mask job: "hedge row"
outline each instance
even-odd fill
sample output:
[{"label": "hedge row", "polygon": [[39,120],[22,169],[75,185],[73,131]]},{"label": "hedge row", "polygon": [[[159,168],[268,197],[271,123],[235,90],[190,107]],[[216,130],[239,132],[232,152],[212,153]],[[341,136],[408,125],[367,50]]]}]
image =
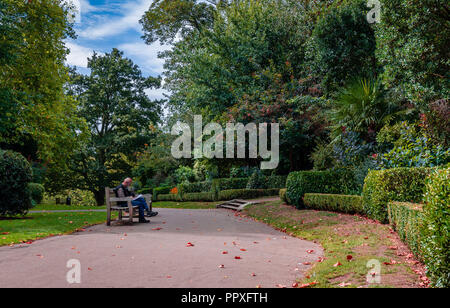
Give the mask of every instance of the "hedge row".
[{"label": "hedge row", "polygon": [[153,196],[152,196],[154,200],[158,199],[158,195],[165,195],[169,194],[173,187],[167,186],[163,187],[159,187],[153,188]]},{"label": "hedge row", "polygon": [[430,168],[397,168],[378,171],[370,171],[365,180],[363,191],[363,204],[365,213],[368,217],[379,221],[383,223],[388,223],[388,217],[387,206],[390,201],[406,202],[419,203],[423,201],[423,197],[425,190],[426,179],[431,172]]},{"label": "hedge row", "polygon": [[423,224],[422,235],[423,239],[422,250],[424,262],[427,267],[427,275],[432,282],[433,286],[438,287],[446,288],[450,287],[450,252],[449,254],[450,243],[450,168],[435,171],[430,176],[426,186],[425,203],[423,210],[424,219]]},{"label": "hedge row", "polygon": [[198,182],[192,183],[180,184],[178,187],[179,193],[183,194],[188,193],[193,193],[210,192],[212,187],[212,182],[210,181],[205,181],[203,182]]},{"label": "hedge row", "polygon": [[357,190],[358,185],[351,170],[341,169],[343,170],[327,171],[305,171],[293,172],[289,174],[286,184],[287,190],[286,197],[290,200],[292,204],[300,208],[304,208],[303,198],[306,193],[316,193],[339,194],[351,194],[352,192]]},{"label": "hedge row", "polygon": [[401,202],[389,202],[388,205],[388,212],[389,222],[397,232],[402,240],[407,244],[415,255],[420,258],[421,257],[420,240],[420,229],[421,222],[423,218],[422,211],[422,205],[413,203]]},{"label": "hedge row", "polygon": [[218,200],[223,200],[244,199],[249,199],[270,196],[278,196],[279,194],[279,189],[236,189],[232,190],[228,190],[220,191],[218,194]]},{"label": "hedge row", "polygon": [[221,200],[244,199],[249,199],[270,196],[277,196],[279,193],[279,189],[235,189],[231,190],[226,190],[218,192],[187,193],[182,195],[178,194],[161,194],[152,200],[159,201],[180,201],[178,202],[187,201],[217,201]]},{"label": "hedge row", "polygon": [[38,183],[29,183],[28,185],[28,189],[30,193],[31,197],[35,204],[39,204],[43,202],[42,201],[44,197],[45,189],[43,185]]},{"label": "hedge row", "polygon": [[332,211],[340,212],[350,214],[364,214],[364,211],[362,201],[362,197],[355,195],[348,195],[326,194],[305,194],[304,199],[304,205],[308,208],[319,210]]}]

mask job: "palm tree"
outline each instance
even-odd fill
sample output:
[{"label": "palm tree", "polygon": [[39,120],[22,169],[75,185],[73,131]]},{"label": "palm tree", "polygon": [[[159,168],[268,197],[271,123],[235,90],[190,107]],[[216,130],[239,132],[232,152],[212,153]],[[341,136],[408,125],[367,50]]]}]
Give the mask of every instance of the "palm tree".
[{"label": "palm tree", "polygon": [[374,138],[374,134],[400,114],[404,112],[399,105],[390,101],[385,99],[385,92],[379,80],[369,79],[363,79],[352,82],[338,93],[336,101],[334,99],[330,117],[330,119],[333,124],[333,136],[338,137],[346,130],[358,133],[364,138],[369,139]]}]

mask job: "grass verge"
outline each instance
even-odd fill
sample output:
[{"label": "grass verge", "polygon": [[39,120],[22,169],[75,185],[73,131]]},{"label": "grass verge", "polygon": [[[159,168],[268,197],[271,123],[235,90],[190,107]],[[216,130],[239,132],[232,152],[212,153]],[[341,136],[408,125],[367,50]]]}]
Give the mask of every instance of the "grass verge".
[{"label": "grass verge", "polygon": [[69,234],[89,226],[104,223],[106,219],[105,213],[91,212],[80,212],[76,213],[33,213],[21,218],[8,219],[4,218],[0,218],[0,246],[20,244],[21,243],[29,243],[35,240],[57,235]]},{"label": "grass verge", "polygon": [[[307,272],[305,280],[299,281],[299,285],[327,288],[334,287],[418,287],[422,286],[419,278],[419,272],[423,274],[423,265],[416,261],[409,250],[399,239],[389,226],[380,224],[362,217],[323,211],[299,210],[298,210],[279,201],[249,206],[243,211],[242,215],[251,217],[258,221],[263,222],[290,235],[318,243],[324,248],[324,258],[318,258],[311,269]],[[375,260],[381,265],[381,284],[369,284],[366,276],[374,270],[367,266],[370,260]]]}]

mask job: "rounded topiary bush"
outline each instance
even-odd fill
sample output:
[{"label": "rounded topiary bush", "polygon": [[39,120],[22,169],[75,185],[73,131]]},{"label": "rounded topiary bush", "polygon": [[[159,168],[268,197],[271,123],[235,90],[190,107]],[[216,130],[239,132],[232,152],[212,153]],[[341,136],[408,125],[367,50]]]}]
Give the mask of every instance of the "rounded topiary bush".
[{"label": "rounded topiary bush", "polygon": [[26,214],[32,205],[30,191],[28,185],[32,179],[32,168],[25,158],[21,154],[11,151],[0,150],[0,185],[3,189],[0,189],[0,216],[13,216]]},{"label": "rounded topiary bush", "polygon": [[45,189],[43,185],[38,183],[30,183],[29,182],[28,187],[32,200],[37,204],[41,204],[44,197]]}]

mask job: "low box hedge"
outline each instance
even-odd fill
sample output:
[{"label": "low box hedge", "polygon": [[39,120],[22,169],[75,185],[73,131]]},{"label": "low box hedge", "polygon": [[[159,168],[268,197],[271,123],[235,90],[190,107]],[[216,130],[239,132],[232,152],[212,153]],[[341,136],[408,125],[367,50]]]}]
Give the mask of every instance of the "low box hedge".
[{"label": "low box hedge", "polygon": [[388,214],[387,207],[388,203],[392,201],[418,203],[422,202],[425,189],[425,185],[426,179],[432,170],[428,168],[395,168],[386,170],[370,171],[366,177],[363,192],[363,204],[365,213],[368,217],[379,221],[383,223],[388,223]]},{"label": "low box hedge", "polygon": [[182,195],[181,200],[184,201],[197,201],[201,202],[208,201],[215,201],[216,199],[216,194],[213,192],[200,192],[196,193],[186,193]]},{"label": "low box hedge", "polygon": [[176,194],[160,194],[153,198],[153,200],[158,201],[182,201],[180,195]]},{"label": "low box hedge", "polygon": [[153,198],[156,200],[160,194],[163,195],[169,194],[173,187],[168,186],[165,186],[161,187],[157,187],[153,189]]},{"label": "low box hedge", "polygon": [[362,197],[355,195],[349,195],[327,194],[313,194],[309,193],[304,195],[304,203],[307,208],[318,210],[332,211],[350,214],[360,214],[364,215],[364,211],[362,203]]},{"label": "low box hedge", "polygon": [[275,188],[282,189],[286,188],[286,186],[287,176],[284,176],[273,175],[266,177],[266,183],[267,181],[266,187],[269,188]]},{"label": "low box hedge", "polygon": [[244,199],[248,199],[264,197],[269,196],[278,196],[279,194],[279,189],[235,189],[233,190],[228,190],[220,191],[218,194],[218,200],[223,200]]},{"label": "low box hedge", "polygon": [[280,199],[284,202],[289,204],[289,202],[287,200],[286,195],[287,189],[280,189],[279,194]]},{"label": "low box hedge", "polygon": [[306,193],[316,193],[339,194],[350,194],[353,192],[358,190],[358,185],[353,174],[352,170],[342,169],[341,170],[323,171],[302,171],[289,173],[286,184],[287,191],[286,195],[288,200],[290,200],[292,205],[302,208],[304,207],[303,198]]},{"label": "low box hedge", "polygon": [[420,233],[423,217],[421,204],[410,203],[406,202],[389,202],[387,206],[389,222],[402,240],[406,243],[414,254],[421,260],[421,250]]},{"label": "low box hedge", "polygon": [[424,262],[427,268],[427,275],[430,279],[433,287],[447,288],[450,287],[450,252],[449,254],[450,243],[450,168],[434,170],[429,177],[426,184],[426,191],[424,199],[425,203],[423,210],[423,214],[424,218],[422,232],[423,243],[422,251]]}]

